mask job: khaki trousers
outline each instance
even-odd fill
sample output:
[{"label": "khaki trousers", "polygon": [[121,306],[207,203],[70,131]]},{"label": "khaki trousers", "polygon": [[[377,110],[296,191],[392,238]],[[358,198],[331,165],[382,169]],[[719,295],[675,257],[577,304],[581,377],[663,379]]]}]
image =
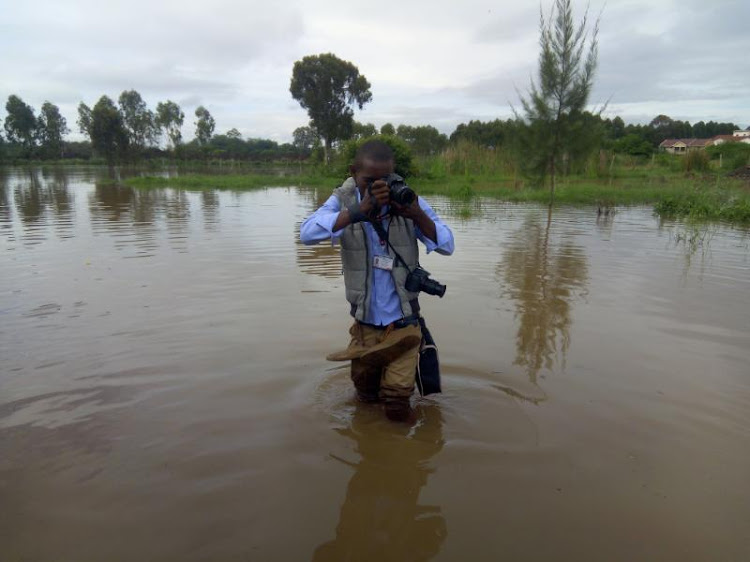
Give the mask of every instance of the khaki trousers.
[{"label": "khaki trousers", "polygon": [[[415,384],[415,374],[418,361],[419,342],[413,347],[408,349],[400,355],[376,362],[371,362],[360,359],[353,359],[351,363],[351,377],[360,398],[367,400],[402,398],[408,398],[412,394]],[[349,331],[352,338],[350,346],[361,345],[368,348],[372,346],[403,335],[415,335],[421,339],[421,331],[419,326],[408,326],[395,330],[389,328],[383,329],[378,329],[355,321]]]}]

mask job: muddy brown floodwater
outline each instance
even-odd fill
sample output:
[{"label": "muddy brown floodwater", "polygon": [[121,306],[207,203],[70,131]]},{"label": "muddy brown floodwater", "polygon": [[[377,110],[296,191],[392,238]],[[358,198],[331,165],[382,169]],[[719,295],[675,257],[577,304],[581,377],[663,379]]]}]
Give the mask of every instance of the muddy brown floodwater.
[{"label": "muddy brown floodwater", "polygon": [[140,190],[97,183],[98,170],[5,170],[0,173],[0,561],[256,560],[260,561],[415,560],[742,561],[750,559],[750,241],[747,231],[721,226],[697,228],[657,220],[647,208],[622,209],[607,218],[588,208],[547,209],[480,199],[467,203],[427,198],[455,231],[457,251],[453,257],[425,256],[422,264],[449,288],[444,299],[424,296],[423,310],[442,354],[444,394],[416,401],[419,422],[411,428],[389,423],[377,407],[355,404],[345,368],[325,361],[325,354],[345,344],[349,322],[337,250],[326,244],[309,248],[298,244],[298,225],[330,192],[293,187],[243,192]]}]

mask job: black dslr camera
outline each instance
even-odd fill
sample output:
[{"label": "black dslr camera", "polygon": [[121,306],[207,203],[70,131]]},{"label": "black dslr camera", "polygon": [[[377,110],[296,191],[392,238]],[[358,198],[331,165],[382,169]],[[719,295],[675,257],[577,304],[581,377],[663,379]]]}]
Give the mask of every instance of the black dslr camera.
[{"label": "black dslr camera", "polygon": [[[392,173],[386,176],[381,179],[386,182],[390,191],[389,196],[391,201],[395,201],[398,205],[407,206],[412,204],[416,198],[415,192],[407,185],[402,177],[394,173]],[[372,188],[372,181],[369,186],[368,185],[370,192]]]},{"label": "black dslr camera", "polygon": [[405,288],[411,292],[417,292],[422,291],[431,295],[436,295],[442,298],[446,291],[447,287],[435,280],[429,278],[430,273],[418,265],[414,270],[409,273],[405,282]]},{"label": "black dslr camera", "polygon": [[390,173],[386,178],[384,178],[390,189],[390,199],[403,206],[408,206],[412,204],[416,198],[415,192],[407,185],[402,177],[394,173]]}]

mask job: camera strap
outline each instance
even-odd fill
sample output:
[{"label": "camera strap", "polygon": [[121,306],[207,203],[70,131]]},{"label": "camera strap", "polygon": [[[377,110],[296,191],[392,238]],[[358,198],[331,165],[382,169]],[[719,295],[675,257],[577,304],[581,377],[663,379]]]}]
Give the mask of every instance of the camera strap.
[{"label": "camera strap", "polygon": [[[382,244],[387,246],[392,250],[397,263],[399,260],[403,266],[411,273],[412,271],[404,260],[389,241],[389,233],[384,229],[380,220],[377,216],[366,218],[372,225],[378,236]],[[372,195],[372,183],[368,187],[368,191],[371,197]],[[392,214],[389,220],[389,227],[391,221],[394,219]]]}]

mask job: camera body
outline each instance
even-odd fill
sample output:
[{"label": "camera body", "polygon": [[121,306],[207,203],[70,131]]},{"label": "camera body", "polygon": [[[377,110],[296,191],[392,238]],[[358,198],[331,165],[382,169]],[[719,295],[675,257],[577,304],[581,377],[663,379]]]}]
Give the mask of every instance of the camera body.
[{"label": "camera body", "polygon": [[[380,179],[386,182],[389,188],[389,197],[391,201],[393,201],[402,206],[409,206],[416,200],[416,193],[405,183],[404,178],[394,173],[392,173]],[[372,190],[372,183],[369,184],[368,189]]]},{"label": "camera body", "polygon": [[447,287],[435,280],[429,278],[430,273],[419,266],[418,266],[408,274],[405,283],[405,288],[411,292],[417,292],[422,291],[431,295],[436,295],[442,298],[446,291]]},{"label": "camera body", "polygon": [[395,173],[391,173],[385,178],[384,178],[390,189],[390,199],[402,206],[408,206],[412,204],[416,198],[415,192],[407,185],[402,177]]}]

